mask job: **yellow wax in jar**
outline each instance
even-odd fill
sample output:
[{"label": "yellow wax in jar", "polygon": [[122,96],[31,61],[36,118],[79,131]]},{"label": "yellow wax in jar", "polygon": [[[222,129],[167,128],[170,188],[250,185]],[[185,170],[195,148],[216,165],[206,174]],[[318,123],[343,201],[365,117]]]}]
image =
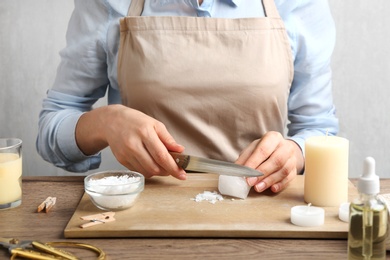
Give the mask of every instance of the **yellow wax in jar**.
[{"label": "yellow wax in jar", "polygon": [[304,192],[304,198],[306,202],[318,206],[336,206],[338,207],[343,203],[348,201],[348,170],[349,148],[349,141],[344,138],[333,136],[320,136],[308,138],[305,143],[305,169]]},{"label": "yellow wax in jar", "polygon": [[4,204],[14,202],[22,198],[22,194],[21,186],[22,166],[22,158],[18,154],[12,153],[0,153],[0,204]]}]

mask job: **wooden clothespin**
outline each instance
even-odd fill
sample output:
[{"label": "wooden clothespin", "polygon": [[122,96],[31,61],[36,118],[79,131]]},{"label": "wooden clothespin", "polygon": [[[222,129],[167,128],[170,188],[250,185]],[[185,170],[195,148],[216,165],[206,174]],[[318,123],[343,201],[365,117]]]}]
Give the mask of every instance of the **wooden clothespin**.
[{"label": "wooden clothespin", "polygon": [[115,217],[114,219],[115,212],[104,212],[106,213],[102,213],[91,215],[80,217],[83,220],[89,220],[90,222],[80,225],[81,228],[86,228],[92,226],[109,222],[115,221]]},{"label": "wooden clothespin", "polygon": [[56,201],[56,197],[49,197],[47,198],[38,206],[37,211],[40,212],[44,210],[46,214],[47,213],[52,209],[52,207],[55,205]]}]

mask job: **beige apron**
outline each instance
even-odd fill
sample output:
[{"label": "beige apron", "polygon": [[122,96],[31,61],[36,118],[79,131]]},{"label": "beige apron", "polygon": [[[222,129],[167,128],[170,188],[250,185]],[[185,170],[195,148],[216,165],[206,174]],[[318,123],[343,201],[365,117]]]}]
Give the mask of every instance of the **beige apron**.
[{"label": "beige apron", "polygon": [[164,123],[177,142],[185,146],[185,153],[230,161],[236,160],[240,152],[253,141],[260,138],[267,132],[273,130],[284,134],[287,121],[287,102],[293,75],[292,58],[290,46],[284,26],[273,0],[263,0],[266,18],[253,18],[231,19],[173,16],[175,17],[140,16],[145,2],[132,0],[128,16],[120,19],[120,45],[118,61],[118,79],[123,104],[143,112]]}]

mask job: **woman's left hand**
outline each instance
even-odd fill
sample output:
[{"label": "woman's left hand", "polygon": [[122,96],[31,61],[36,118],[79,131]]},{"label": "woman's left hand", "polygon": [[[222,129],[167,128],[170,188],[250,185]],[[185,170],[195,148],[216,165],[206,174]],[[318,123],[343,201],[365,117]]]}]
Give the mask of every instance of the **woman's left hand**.
[{"label": "woman's left hand", "polygon": [[284,189],[290,181],[294,179],[298,172],[301,172],[304,166],[304,160],[302,152],[299,146],[294,141],[284,139],[282,135],[277,132],[271,131],[267,133],[260,139],[253,141],[247,148],[243,150],[236,162],[236,163],[250,167],[258,170],[264,174],[264,176],[247,178],[247,183],[254,188],[257,192],[261,192],[269,188],[276,193]]}]

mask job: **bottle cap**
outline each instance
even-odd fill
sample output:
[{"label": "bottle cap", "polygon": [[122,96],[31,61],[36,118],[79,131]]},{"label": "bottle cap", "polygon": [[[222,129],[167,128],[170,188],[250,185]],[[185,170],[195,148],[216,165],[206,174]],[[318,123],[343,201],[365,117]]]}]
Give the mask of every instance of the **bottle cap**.
[{"label": "bottle cap", "polygon": [[375,172],[375,160],[371,157],[367,157],[364,162],[363,173],[358,181],[358,185],[357,186],[359,193],[362,193],[371,195],[378,194],[380,191],[380,184],[379,177]]}]

